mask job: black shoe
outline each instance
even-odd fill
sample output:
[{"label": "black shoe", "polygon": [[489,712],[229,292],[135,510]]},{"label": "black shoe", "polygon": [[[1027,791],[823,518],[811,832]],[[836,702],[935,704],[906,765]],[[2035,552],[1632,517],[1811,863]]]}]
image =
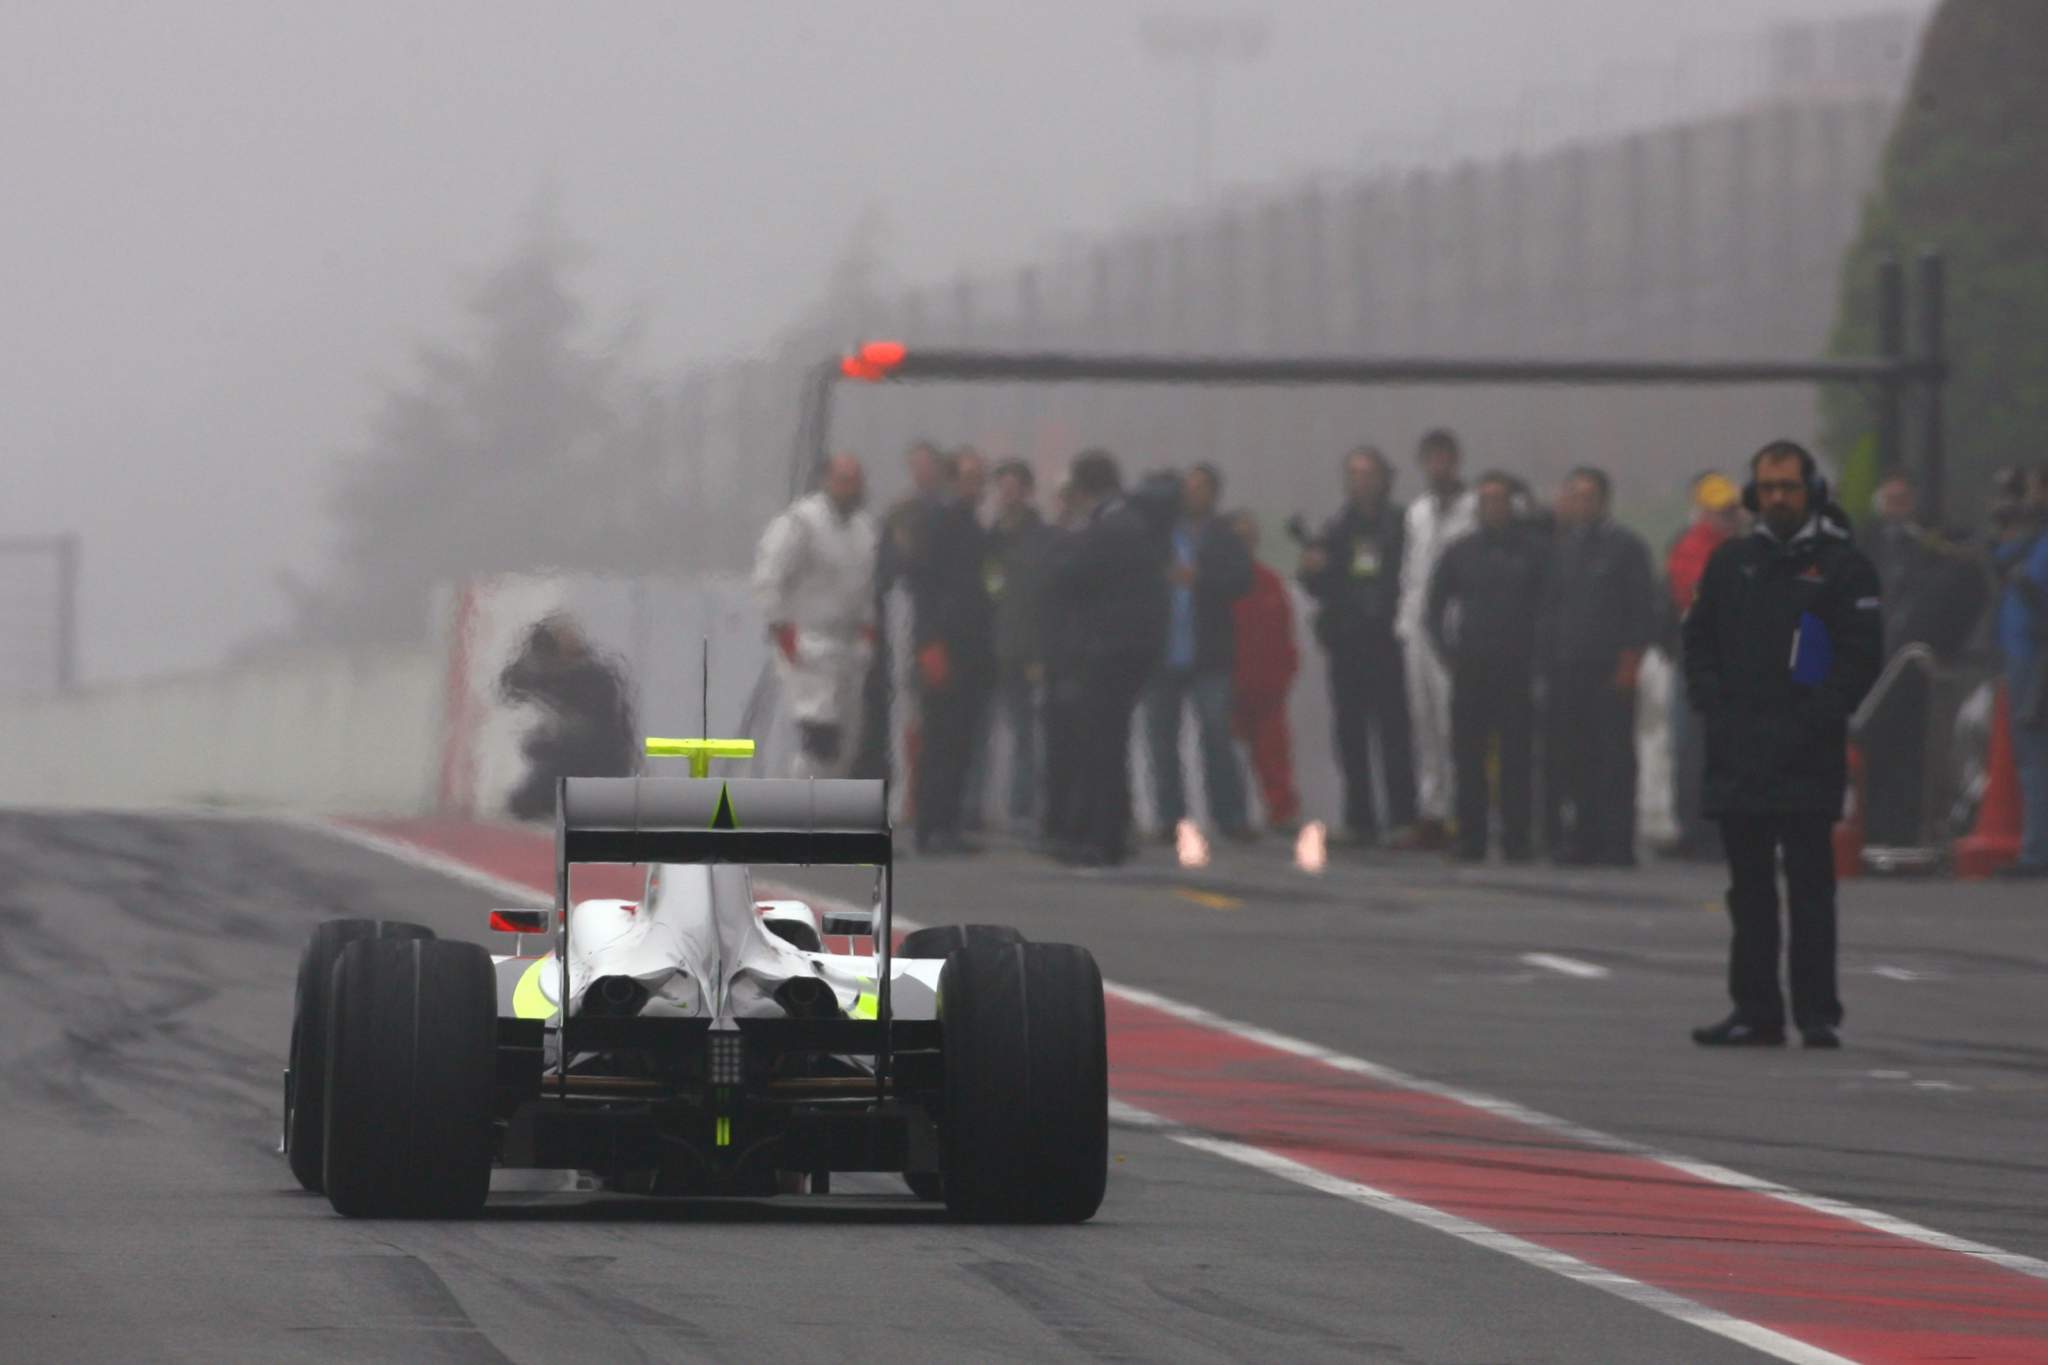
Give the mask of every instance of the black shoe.
[{"label": "black shoe", "polygon": [[1768,1027],[1754,1024],[1737,1015],[1732,1015],[1718,1023],[1697,1028],[1692,1031],[1692,1041],[1701,1046],[1783,1046],[1787,1038],[1782,1025]]},{"label": "black shoe", "polygon": [[1833,1027],[1824,1024],[1800,1028],[1800,1032],[1804,1046],[1810,1049],[1839,1049],[1842,1045],[1839,1036]]}]

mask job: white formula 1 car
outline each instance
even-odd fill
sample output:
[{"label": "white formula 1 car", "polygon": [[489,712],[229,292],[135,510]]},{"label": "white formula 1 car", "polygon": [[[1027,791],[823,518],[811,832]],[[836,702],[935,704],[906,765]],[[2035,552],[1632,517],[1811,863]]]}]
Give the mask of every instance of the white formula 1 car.
[{"label": "white formula 1 car", "polygon": [[[978,925],[917,929],[892,952],[891,839],[881,781],[723,779],[564,778],[557,799],[557,910],[495,910],[494,929],[553,938],[545,954],[501,956],[406,923],[334,920],[318,927],[301,960],[286,1092],[284,1146],[296,1177],[346,1215],[460,1217],[482,1208],[494,1166],[570,1169],[590,1173],[608,1189],[658,1196],[827,1191],[831,1171],[900,1172],[915,1192],[973,1220],[1071,1222],[1091,1218],[1104,1195],[1107,1147],[1105,1024],[1101,974],[1085,948],[1027,942],[1013,929]],[[756,901],[748,866],[863,864],[876,869],[876,909],[818,914],[802,902]],[[641,899],[567,902],[572,863],[648,863]],[[852,936],[852,952],[827,951],[838,935]]]}]

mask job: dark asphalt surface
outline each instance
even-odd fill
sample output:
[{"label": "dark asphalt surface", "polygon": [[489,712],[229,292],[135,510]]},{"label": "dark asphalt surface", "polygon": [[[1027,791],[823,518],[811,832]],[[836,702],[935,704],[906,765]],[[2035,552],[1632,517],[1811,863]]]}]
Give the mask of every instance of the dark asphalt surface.
[{"label": "dark asphalt surface", "polygon": [[[756,1203],[630,1201],[572,1193],[504,1192],[480,1223],[349,1223],[297,1189],[274,1150],[294,962],[310,926],[331,914],[400,915],[479,940],[487,895],[310,830],[247,820],[0,813],[0,1357],[78,1361],[1040,1360],[1728,1361],[1754,1358],[1737,1346],[1484,1250],[1127,1128],[1114,1133],[1110,1196],[1099,1219],[1077,1230],[958,1227],[875,1179],[850,1196]],[[1850,1047],[1841,1053],[1705,1054],[1684,1042],[1684,1027],[1716,1014],[1722,926],[1711,872],[1457,874],[1414,860],[1349,867],[1310,882],[1256,849],[1231,871],[1187,876],[1156,865],[1090,878],[1057,872],[1019,853],[903,867],[900,906],[918,919],[1009,919],[1034,936],[1088,942],[1112,978],[1392,1065],[2034,1255],[2047,1254],[2046,897],[2020,888],[1871,885],[1850,892],[1844,939]],[[1520,963],[1524,952],[1560,953],[1610,967],[1607,979],[1572,979]]]}]

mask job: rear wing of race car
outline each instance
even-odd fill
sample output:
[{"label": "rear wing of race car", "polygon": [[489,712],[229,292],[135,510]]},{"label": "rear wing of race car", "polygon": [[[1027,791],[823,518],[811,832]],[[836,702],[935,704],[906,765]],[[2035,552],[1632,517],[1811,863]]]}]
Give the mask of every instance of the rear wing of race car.
[{"label": "rear wing of race car", "polygon": [[[720,863],[873,866],[878,874],[877,921],[873,929],[877,958],[877,1082],[887,1079],[890,1029],[893,898],[892,846],[885,781],[845,779],[728,779],[703,777],[559,778],[556,839],[556,952],[560,973],[560,1030],[568,1029],[569,972],[568,959],[569,869],[574,863]],[[570,1055],[565,1037],[560,1055]]]}]

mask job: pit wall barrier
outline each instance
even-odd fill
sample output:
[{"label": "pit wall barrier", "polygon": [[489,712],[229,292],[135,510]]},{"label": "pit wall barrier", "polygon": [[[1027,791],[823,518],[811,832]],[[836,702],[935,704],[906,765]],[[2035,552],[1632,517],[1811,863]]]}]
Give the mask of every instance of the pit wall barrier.
[{"label": "pit wall barrier", "polygon": [[[765,629],[740,575],[662,579],[508,575],[466,582],[442,594],[431,649],[376,659],[326,655],[92,688],[57,698],[0,698],[0,803],[12,806],[185,806],[205,803],[500,820],[527,767],[524,743],[544,714],[501,693],[503,671],[541,619],[568,620],[624,681],[642,735],[694,735],[705,728],[705,644],[711,646],[711,734],[757,739],[761,755],[749,772],[777,774],[790,744],[769,672]],[[1338,802],[1327,689],[1305,602],[1295,602],[1305,658],[1290,698],[1298,785],[1311,813],[1328,819]],[[1656,840],[1669,832],[1669,767],[1663,722],[1671,672],[1657,656],[1645,665],[1638,715],[1641,835]],[[1196,810],[1204,808],[1191,725],[1182,762]],[[1133,751],[1141,820],[1149,814],[1148,758],[1138,742]],[[997,737],[988,780],[999,793],[1009,768],[1004,737]],[[901,805],[905,754],[899,738],[893,789]],[[906,602],[893,602],[893,620],[902,620]],[[912,706],[898,704],[898,731]]]},{"label": "pit wall barrier", "polygon": [[[212,803],[302,810],[498,819],[526,769],[525,740],[544,719],[536,706],[506,699],[498,681],[537,623],[551,617],[569,620],[624,681],[641,734],[695,735],[704,728],[704,643],[710,641],[710,730],[759,741],[761,758],[746,769],[766,776],[780,771],[790,740],[769,675],[764,629],[740,576],[636,579],[519,574],[474,580],[442,594],[433,645],[416,653],[369,659],[327,655],[92,688],[58,698],[0,700],[0,804],[16,806],[158,806]],[[1322,661],[1312,645],[1306,603],[1297,602],[1297,633],[1306,657],[1291,700],[1298,779],[1309,812],[1329,818],[1338,790]],[[1646,839],[1664,838],[1670,819],[1664,718],[1671,676],[1659,657],[1645,666],[1639,723],[1642,831]],[[1202,810],[1200,767],[1190,726],[1182,760],[1195,810]],[[1133,743],[1140,817],[1149,814],[1148,757]],[[994,791],[1003,791],[1007,754],[994,756],[989,774]],[[901,800],[904,753],[898,743],[895,790]],[[899,726],[913,708],[899,705]]]},{"label": "pit wall barrier", "polygon": [[307,655],[284,662],[87,688],[64,696],[0,701],[0,805],[41,807],[141,807],[205,804],[400,814],[428,810],[434,797],[445,667],[440,649],[373,659]]}]

